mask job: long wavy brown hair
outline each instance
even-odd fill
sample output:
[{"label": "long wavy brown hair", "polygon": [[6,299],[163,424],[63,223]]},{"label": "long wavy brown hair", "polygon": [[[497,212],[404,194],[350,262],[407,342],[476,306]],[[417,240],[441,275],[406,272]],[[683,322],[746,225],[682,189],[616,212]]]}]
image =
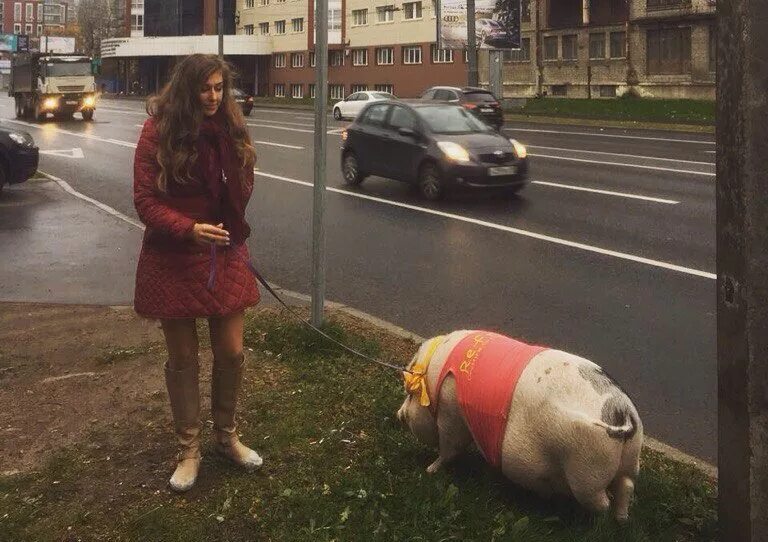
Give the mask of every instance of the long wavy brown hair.
[{"label": "long wavy brown hair", "polygon": [[183,184],[188,182],[197,159],[197,141],[201,124],[205,117],[200,98],[202,87],[213,74],[221,72],[224,84],[223,95],[219,112],[224,116],[226,128],[244,168],[253,166],[255,162],[255,151],[241,110],[232,95],[234,72],[228,63],[213,55],[195,54],[185,58],[175,66],[169,81],[158,95],[151,97],[147,103],[147,113],[154,118],[159,140],[157,158],[161,170],[157,180],[158,190],[166,192],[170,180]]}]

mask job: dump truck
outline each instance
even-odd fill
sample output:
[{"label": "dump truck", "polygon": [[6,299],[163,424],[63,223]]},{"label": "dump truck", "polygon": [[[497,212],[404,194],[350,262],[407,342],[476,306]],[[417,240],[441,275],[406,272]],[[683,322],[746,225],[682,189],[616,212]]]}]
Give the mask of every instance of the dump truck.
[{"label": "dump truck", "polygon": [[96,85],[92,67],[92,59],[88,56],[34,52],[34,53],[15,53],[11,60],[11,73],[9,89],[9,95],[15,99],[16,118],[43,121],[50,113],[59,118],[70,118],[79,111],[86,122],[92,120],[96,106]]}]

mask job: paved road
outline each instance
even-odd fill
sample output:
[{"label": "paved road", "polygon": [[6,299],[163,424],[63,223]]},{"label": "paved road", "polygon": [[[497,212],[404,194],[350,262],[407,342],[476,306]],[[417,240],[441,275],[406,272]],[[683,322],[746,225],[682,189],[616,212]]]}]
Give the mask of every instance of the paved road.
[{"label": "paved road", "polygon": [[[350,190],[343,185],[338,164],[339,122],[329,121],[327,237],[328,241],[328,298],[363,310],[425,336],[459,328],[488,328],[583,355],[604,366],[634,397],[650,435],[711,462],[716,460],[715,223],[714,141],[712,136],[624,130],[516,124],[506,131],[529,146],[533,184],[515,198],[496,198],[475,194],[435,204],[424,203],[409,186],[377,178],[367,179],[360,188]],[[259,154],[256,191],[247,214],[255,232],[250,242],[256,262],[270,279],[286,288],[309,293],[313,122],[310,111],[255,110],[248,120]],[[144,116],[141,103],[103,100],[93,123],[73,122],[16,123],[10,99],[0,99],[0,117],[4,124],[29,130],[44,151],[66,151],[80,158],[43,154],[40,169],[66,180],[79,191],[135,218],[131,196],[133,150]],[[108,284],[110,277],[94,272],[91,280]],[[82,301],[99,302],[95,295]]]}]

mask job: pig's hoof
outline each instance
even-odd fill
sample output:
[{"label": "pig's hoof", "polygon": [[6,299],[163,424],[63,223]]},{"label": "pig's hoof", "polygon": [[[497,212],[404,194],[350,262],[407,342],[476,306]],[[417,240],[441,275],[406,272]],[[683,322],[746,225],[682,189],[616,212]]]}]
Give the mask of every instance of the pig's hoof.
[{"label": "pig's hoof", "polygon": [[438,460],[432,464],[427,467],[426,472],[429,474],[434,474],[436,473],[440,470],[441,466],[441,462],[442,461]]},{"label": "pig's hoof", "polygon": [[627,522],[628,520],[628,514],[618,514],[616,517],[617,522],[622,524]]}]

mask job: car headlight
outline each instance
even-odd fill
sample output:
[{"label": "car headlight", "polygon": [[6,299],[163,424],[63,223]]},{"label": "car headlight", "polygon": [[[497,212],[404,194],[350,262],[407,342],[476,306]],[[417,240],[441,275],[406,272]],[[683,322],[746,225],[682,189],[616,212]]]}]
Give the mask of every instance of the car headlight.
[{"label": "car headlight", "polygon": [[454,142],[438,142],[437,144],[439,148],[449,160],[461,163],[471,162],[470,156],[467,150],[460,145]]},{"label": "car headlight", "polygon": [[25,134],[17,132],[12,132],[8,134],[11,140],[18,144],[18,145],[31,147],[35,145],[30,135]]},{"label": "car headlight", "polygon": [[46,98],[43,103],[43,108],[48,110],[52,109],[56,109],[58,106],[59,102],[58,98],[50,97],[52,98]]},{"label": "car headlight", "polygon": [[96,103],[96,99],[95,96],[86,96],[83,100],[83,107],[94,107]]},{"label": "car headlight", "polygon": [[526,147],[514,139],[509,139],[512,145],[515,153],[518,158],[522,159],[527,157],[527,151]]}]

